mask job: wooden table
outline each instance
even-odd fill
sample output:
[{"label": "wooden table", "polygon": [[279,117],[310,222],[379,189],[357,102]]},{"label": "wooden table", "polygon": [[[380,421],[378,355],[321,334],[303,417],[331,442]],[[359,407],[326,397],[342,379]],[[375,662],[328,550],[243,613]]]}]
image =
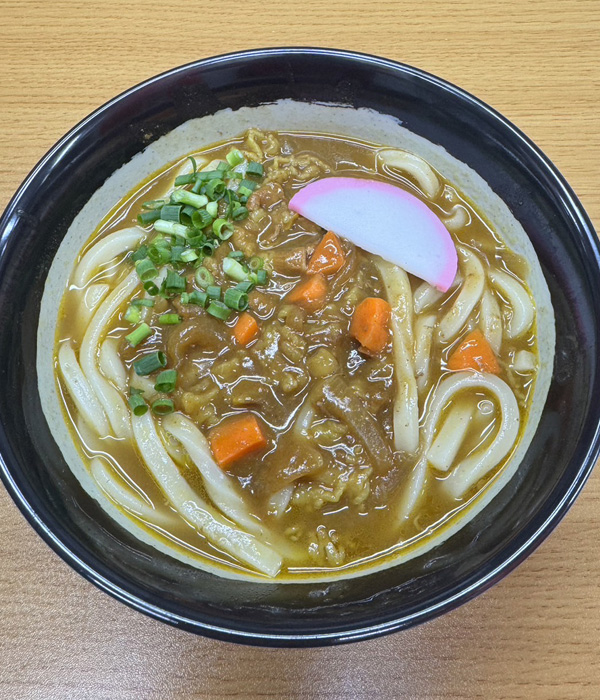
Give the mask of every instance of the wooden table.
[{"label": "wooden table", "polygon": [[[600,472],[596,472],[556,533],[512,575],[477,600],[444,617],[408,632],[352,646],[310,650],[267,650],[230,645],[195,637],[150,620],[107,597],[74,573],[30,529],[4,491],[0,491],[0,697],[8,699],[83,700],[226,698],[491,698],[596,699],[600,697],[600,555]],[[213,1],[197,2],[93,0],[0,0],[0,209],[4,205],[32,166],[66,130],[103,102],[133,84],[176,65],[229,50],[279,45],[319,45],[373,52],[426,69],[473,92],[514,121],[554,160],[576,191],[592,218],[600,221],[600,2],[596,0],[441,0],[364,3],[353,0]]]}]

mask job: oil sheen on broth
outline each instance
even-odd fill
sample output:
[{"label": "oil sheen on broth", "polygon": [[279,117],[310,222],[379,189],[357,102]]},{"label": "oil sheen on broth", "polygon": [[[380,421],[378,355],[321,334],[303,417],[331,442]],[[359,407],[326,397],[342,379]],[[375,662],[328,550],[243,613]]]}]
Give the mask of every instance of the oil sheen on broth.
[{"label": "oil sheen on broth", "polygon": [[[66,416],[83,459],[105,494],[133,522],[177,553],[184,552],[201,566],[208,560],[243,574],[290,579],[337,570],[341,574],[408,550],[463,515],[471,502],[487,488],[510,458],[526,422],[538,361],[534,304],[525,283],[526,263],[510,251],[472,203],[422,160],[380,146],[325,134],[250,131],[240,137],[193,153],[195,161],[180,159],[135,188],[106,217],[82,251],[63,298],[56,339],[57,375]],[[293,292],[312,279],[325,230],[289,209],[290,197],[308,183],[331,175],[387,181],[418,196],[446,225],[459,252],[458,275],[446,294],[410,275],[402,299],[407,311],[400,337],[384,319],[385,343],[380,351],[362,348],[350,330],[356,310],[366,298],[390,301],[390,274],[382,274],[381,261],[339,235],[338,270],[318,274],[325,285],[314,298]],[[210,200],[194,221],[205,225],[204,248],[197,231],[186,239],[157,231],[151,219],[169,212],[150,202],[167,201],[174,189],[190,191],[197,181],[196,194]],[[398,449],[393,412],[411,391],[418,399],[411,409],[420,426],[416,450]],[[223,293],[240,285],[241,307],[248,296],[247,311],[223,311]],[[194,206],[176,200],[169,211],[191,231]],[[134,364],[148,357],[163,359],[149,374],[137,374]],[[177,470],[180,501],[164,488],[173,467]],[[175,385],[154,388],[158,375],[175,369]],[[113,295],[115,302],[96,335],[90,330]],[[476,476],[452,474],[482,455]],[[434,415],[437,396],[452,376],[457,381]],[[167,270],[183,279],[184,288],[162,285]],[[215,219],[223,221],[222,242],[211,250]],[[219,287],[219,318],[206,310]],[[116,243],[94,257],[93,250],[112,235]],[[412,377],[397,367],[399,343]],[[147,324],[135,346],[125,336]],[[195,498],[196,516],[177,509]],[[228,547],[222,543],[242,532],[246,540]],[[112,414],[105,407],[118,396],[120,409]],[[84,376],[84,390],[75,388],[77,370]],[[174,186],[175,177],[188,174],[189,183]],[[146,257],[159,236],[163,248]],[[194,180],[194,167],[212,178]],[[263,166],[254,172],[245,172],[249,161]],[[485,357],[490,353],[497,366],[491,371]],[[238,547],[259,549],[241,557]],[[94,397],[85,413],[86,391]],[[136,218],[146,211],[144,227]],[[60,354],[67,345],[74,355]],[[502,416],[513,425],[502,427]]]}]

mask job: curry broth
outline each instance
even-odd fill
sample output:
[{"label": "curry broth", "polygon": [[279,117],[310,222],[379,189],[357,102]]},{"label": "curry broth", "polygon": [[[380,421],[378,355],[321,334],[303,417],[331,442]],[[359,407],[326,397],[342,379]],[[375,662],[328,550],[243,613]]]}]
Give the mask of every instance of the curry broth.
[{"label": "curry broth", "polygon": [[[392,406],[395,388],[394,367],[389,347],[381,357],[364,357],[348,332],[355,305],[368,296],[385,297],[385,289],[371,255],[345,242],[346,264],[331,282],[329,302],[321,311],[304,312],[285,300],[286,295],[303,276],[302,268],[294,269],[296,250],[303,249],[309,255],[323,235],[320,227],[290,213],[286,204],[303,182],[285,174],[288,161],[302,156],[315,163],[315,177],[335,172],[337,176],[370,177],[400,185],[419,197],[441,217],[457,201],[467,209],[471,221],[454,236],[455,241],[477,252],[484,265],[500,267],[523,281],[526,263],[508,249],[474,206],[437,172],[443,186],[434,201],[426,199],[411,179],[378,164],[378,146],[329,135],[280,132],[265,152],[266,181],[262,215],[239,223],[233,236],[204,263],[219,284],[226,282],[219,269],[223,258],[233,249],[264,256],[270,273],[269,285],[251,293],[251,307],[261,326],[260,337],[246,349],[233,344],[231,334],[235,318],[225,322],[210,317],[199,307],[186,309],[175,300],[161,300],[146,315],[154,334],[141,346],[130,348],[123,337],[132,329],[122,319],[127,303],[115,318],[107,335],[119,341],[119,352],[129,374],[135,359],[154,350],[165,350],[169,366],[178,369],[178,388],[172,396],[176,408],[192,418],[205,434],[226,417],[245,410],[255,413],[267,426],[268,448],[227,468],[247,496],[253,513],[305,553],[298,561],[284,563],[283,576],[357,566],[409,546],[458,517],[504,467],[513,451],[459,501],[446,498],[434,483],[444,477],[437,474],[413,517],[400,527],[390,524],[396,495],[415,458],[396,452],[392,467],[385,472],[365,450],[348,425],[318,408],[311,426],[303,432],[297,430],[297,419],[318,383],[338,373],[376,419],[393,450]],[[82,429],[78,441],[86,460],[103,452],[126,483],[158,508],[170,509],[133,444],[113,438],[90,439]],[[162,197],[185,161],[177,161],[141,185],[113,209],[92,236],[78,259],[100,238],[125,226],[135,226],[142,202]],[[142,523],[153,535],[187,551],[237,569],[247,569],[212,545],[180,517],[168,532]],[[510,370],[514,352],[524,348],[537,354],[535,326],[518,341],[503,343],[498,356],[503,378],[517,395],[524,430],[534,379]],[[57,346],[67,338],[78,348],[83,334],[76,317],[83,291],[70,287],[64,296],[57,332]],[[493,420],[481,420],[460,447],[457,460],[467,455],[498,428]],[[446,371],[447,358],[463,334],[445,348],[434,343],[429,396]],[[169,451],[191,485],[206,498],[201,476],[173,441]],[[201,163],[224,159],[230,149],[248,146],[242,137],[191,154]],[[272,513],[271,495],[291,485],[295,488],[287,509],[277,518]],[[103,280],[112,269],[118,269],[110,284],[115,286],[132,268],[123,258],[97,274],[89,284]],[[77,410],[61,386],[68,423],[77,431]],[[158,313],[179,313],[184,320],[177,326],[158,326]],[[447,294],[436,308],[439,314],[452,305],[459,288]],[[279,201],[269,200],[269,184],[281,186],[284,197]],[[425,395],[421,415],[422,420],[429,402]],[[413,292],[421,281],[411,277]],[[271,171],[284,173],[268,181]]]}]

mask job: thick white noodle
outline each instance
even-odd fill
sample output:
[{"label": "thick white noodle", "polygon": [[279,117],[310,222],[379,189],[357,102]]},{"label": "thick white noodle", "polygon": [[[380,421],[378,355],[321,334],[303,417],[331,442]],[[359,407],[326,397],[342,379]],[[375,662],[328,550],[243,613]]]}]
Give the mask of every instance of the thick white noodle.
[{"label": "thick white noodle", "polygon": [[438,301],[443,297],[445,293],[435,288],[427,282],[423,282],[414,292],[414,310],[416,314],[422,313],[425,310],[430,306]]},{"label": "thick white noodle", "polygon": [[132,271],[111,293],[105,300],[94,315],[86,331],[81,345],[79,357],[81,368],[108,416],[111,425],[117,437],[131,437],[131,429],[129,411],[121,395],[101,373],[97,364],[97,359],[100,341],[110,320],[125,301],[130,298],[140,281],[136,272]]},{"label": "thick white noodle", "polygon": [[507,384],[494,375],[466,371],[453,373],[443,378],[438,385],[433,395],[421,433],[420,457],[413,468],[408,483],[401,496],[398,506],[398,519],[400,523],[409,518],[423,491],[427,475],[427,456],[441,413],[455,394],[466,389],[484,389],[494,395],[502,415],[500,426],[492,443],[479,449],[459,463],[442,483],[442,488],[454,498],[459,498],[479,479],[492,469],[508,454],[518,435],[520,420],[518,407],[514,394]]},{"label": "thick white noodle", "polygon": [[158,527],[162,529],[167,530],[175,524],[177,520],[175,513],[168,514],[157,510],[145,502],[127,486],[121,480],[110,466],[109,467],[101,457],[93,457],[90,463],[90,470],[92,476],[102,491],[121,508],[147,523]]},{"label": "thick white noodle", "polygon": [[499,304],[491,290],[486,289],[483,294],[480,306],[480,314],[479,325],[483,334],[496,354],[498,354],[501,348],[503,332],[502,318]]},{"label": "thick white noodle", "polygon": [[103,342],[100,349],[99,362],[100,369],[107,378],[117,387],[125,388],[127,381],[127,376],[125,368],[120,358],[118,350],[119,339],[107,337]]},{"label": "thick white noodle", "polygon": [[422,393],[427,387],[429,380],[430,361],[433,335],[436,319],[435,314],[417,315],[415,322],[414,337],[415,335],[415,370],[417,386],[419,393]]},{"label": "thick white noodle", "polygon": [[69,342],[64,342],[61,346],[58,353],[58,363],[67,389],[77,408],[79,413],[89,427],[101,436],[107,435],[111,430],[105,413],[96,395],[87,380],[77,360],[76,355]]},{"label": "thick white noodle", "polygon": [[458,296],[450,309],[440,321],[439,326],[440,339],[447,343],[456,337],[467,321],[474,308],[480,300],[485,286],[485,279],[483,266],[474,252],[464,247],[458,247],[457,251],[462,265],[463,284]]},{"label": "thick white noodle", "polygon": [[391,308],[391,325],[393,338],[394,371],[396,376],[397,392],[394,403],[393,420],[395,449],[413,454],[418,448],[419,442],[419,415],[417,386],[414,368],[414,347],[412,323],[412,294],[407,274],[404,270],[377,257],[376,264],[381,274]]},{"label": "thick white noodle", "polygon": [[470,424],[475,408],[472,402],[462,401],[451,407],[427,454],[428,462],[439,471],[447,472],[453,464]]},{"label": "thick white noodle", "polygon": [[471,217],[465,207],[459,204],[455,204],[452,208],[450,214],[447,216],[442,218],[443,223],[450,232],[456,232],[470,223]]},{"label": "thick white noodle", "polygon": [[294,491],[294,486],[290,485],[273,494],[270,498],[268,504],[268,514],[276,518],[281,517],[288,507]]},{"label": "thick white noodle", "polygon": [[147,401],[152,400],[158,393],[155,388],[155,382],[149,376],[139,376],[133,370],[130,375],[130,380],[129,384],[130,388],[139,390],[143,392],[143,398]]},{"label": "thick white noodle", "polygon": [[110,285],[103,283],[98,283],[90,285],[84,289],[81,295],[81,301],[77,313],[77,323],[84,333],[93,314],[110,290]]},{"label": "thick white noodle", "polygon": [[146,233],[141,227],[132,227],[117,231],[104,237],[85,254],[78,265],[73,276],[73,282],[78,288],[86,285],[97,271],[99,267],[109,262],[119,255],[135,247]]},{"label": "thick white noodle", "polygon": [[535,354],[526,350],[520,350],[516,352],[512,365],[512,368],[516,371],[522,373],[529,373],[535,371],[537,366],[537,362]]},{"label": "thick white noodle", "polygon": [[378,156],[386,166],[407,172],[417,183],[422,192],[430,199],[434,198],[439,192],[440,188],[440,181],[430,165],[421,158],[409,152],[392,149],[386,149],[378,151]]},{"label": "thick white noodle", "polygon": [[489,276],[491,281],[505,297],[512,310],[511,314],[506,325],[506,333],[509,338],[513,339],[519,337],[531,327],[534,317],[534,306],[528,293],[524,287],[514,278],[505,272],[497,269],[490,269]]},{"label": "thick white noodle", "polygon": [[281,557],[270,547],[259,541],[255,536],[240,529],[229,522],[199,496],[190,486],[166,451],[158,435],[151,412],[149,410],[145,415],[132,417],[133,432],[141,455],[148,469],[172,506],[180,513],[182,517],[206,537],[213,545],[260,572],[272,577],[279,572],[282,562]]}]

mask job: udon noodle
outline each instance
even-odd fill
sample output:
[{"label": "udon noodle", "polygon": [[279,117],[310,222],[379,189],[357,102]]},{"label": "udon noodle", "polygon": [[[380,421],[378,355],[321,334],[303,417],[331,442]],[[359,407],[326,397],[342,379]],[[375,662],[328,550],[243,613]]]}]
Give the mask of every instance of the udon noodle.
[{"label": "udon noodle", "polygon": [[[192,121],[161,140],[114,175],[92,199],[70,229],[50,270],[40,317],[38,373],[45,414],[73,472],[110,515],[142,541],[189,564],[228,576],[287,583],[359,575],[426,552],[472,519],[515,473],[533,434],[546,396],[554,346],[552,311],[539,265],[527,237],[503,204],[470,169],[382,116],[333,107],[283,104]],[[304,188],[335,177],[387,184],[404,191],[435,215],[452,241],[457,267],[447,288],[402,269],[394,254],[380,256],[367,252],[386,215],[379,209],[367,213],[375,223],[356,238],[346,226],[347,214],[337,211],[330,232],[296,210],[292,197]],[[420,245],[406,242],[399,233],[398,246]]]}]

